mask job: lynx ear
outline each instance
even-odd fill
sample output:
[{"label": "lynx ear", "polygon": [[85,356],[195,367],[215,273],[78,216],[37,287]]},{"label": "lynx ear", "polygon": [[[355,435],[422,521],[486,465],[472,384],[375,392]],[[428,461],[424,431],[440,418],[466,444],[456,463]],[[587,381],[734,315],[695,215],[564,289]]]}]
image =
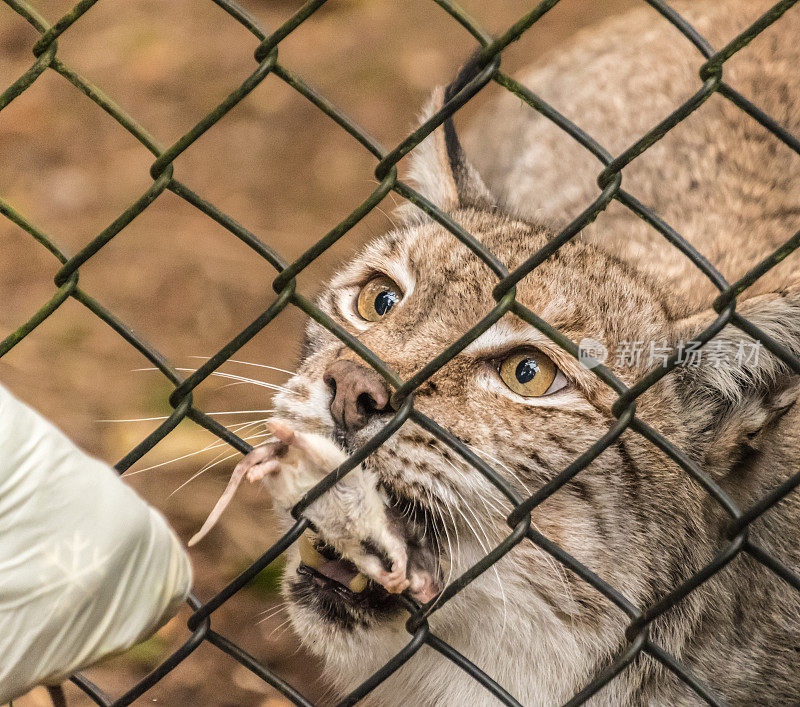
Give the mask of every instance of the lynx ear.
[{"label": "lynx ear", "polygon": [[[452,117],[448,119],[411,151],[408,178],[411,186],[442,211],[449,212],[461,207],[492,208],[494,201],[476,170],[467,160],[453,124]],[[420,125],[435,114],[458,89],[459,79],[446,88],[437,88],[433,93],[420,118]],[[398,212],[404,222],[424,220],[428,218],[423,212],[412,204],[406,203],[399,208]]]},{"label": "lynx ear", "polygon": [[[709,470],[719,475],[725,475],[750,452],[757,450],[761,433],[791,408],[800,396],[800,377],[762,345],[737,328],[728,325],[702,349],[697,359],[676,370],[678,391],[682,398],[684,415],[688,429],[692,456]],[[796,355],[800,354],[800,288],[759,296],[741,303],[737,311],[770,337]],[[715,318],[714,312],[705,312],[677,323],[675,342],[689,342]]]}]

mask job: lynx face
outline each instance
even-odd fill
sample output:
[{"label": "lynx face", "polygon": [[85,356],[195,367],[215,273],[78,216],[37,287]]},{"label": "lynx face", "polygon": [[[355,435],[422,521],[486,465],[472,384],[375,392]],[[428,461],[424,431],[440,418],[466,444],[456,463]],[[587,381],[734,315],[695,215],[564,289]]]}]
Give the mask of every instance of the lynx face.
[{"label": "lynx face", "polygon": [[[604,434],[615,419],[609,410],[616,397],[593,373],[526,323],[509,313],[416,391],[414,406],[456,435],[526,497],[546,483]],[[630,430],[532,514],[534,527],[642,608],[652,604],[709,561],[723,544],[724,514],[704,490],[652,444]],[[596,591],[527,540],[430,617],[431,629],[481,666],[525,704],[550,704],[568,699],[624,646],[627,618]],[[373,242],[324,289],[318,305],[406,379],[491,311],[495,275],[441,226],[409,217],[404,226]],[[413,422],[407,422],[363,463],[379,480],[407,548],[409,566],[418,565],[444,585],[474,564],[510,532],[505,520],[511,506],[473,467]],[[619,356],[627,342],[646,342],[662,348],[691,338],[715,318],[711,311],[683,318],[681,302],[671,301],[656,284],[613,256],[578,241],[564,247],[518,284],[516,299],[576,342],[589,337],[608,347],[607,364],[626,385],[640,378],[653,364]],[[773,428],[796,400],[796,382],[764,351],[760,363],[686,369],[665,378],[637,401],[637,417],[685,450],[724,486],[757,460],[758,439]],[[352,689],[406,645],[406,613],[398,599],[374,585],[357,594],[309,567],[296,555],[289,559],[284,586],[294,627],[302,640],[325,660],[328,676],[343,692]],[[391,419],[386,383],[326,330],[312,322],[298,371],[275,401],[278,414],[304,430],[328,436],[353,452]],[[411,174],[419,188],[512,269],[551,238],[546,228],[515,220],[493,207],[478,176],[458,158],[461,151],[437,132],[422,144]],[[717,659],[696,632],[708,605],[723,606],[749,585],[731,567],[654,623],[650,636],[713,681]],[[491,704],[488,694],[440,657],[423,651],[375,693],[376,704]],[[791,346],[799,348],[800,306],[796,292],[746,302],[739,310]],[[614,682],[619,700],[646,694],[684,699],[689,693],[659,665],[644,660]],[[775,667],[767,639],[756,637],[753,652],[770,669],[777,696],[792,681],[791,659]],[[775,483],[774,478],[737,485],[740,501]],[[719,337],[720,346],[732,352],[745,336],[728,328]]]},{"label": "lynx face", "polygon": [[[612,419],[609,409],[615,396],[587,369],[529,325],[509,313],[415,393],[415,407],[451,431],[494,466],[524,497],[542,485],[604,433]],[[497,278],[470,252],[436,224],[423,224],[390,234],[376,242],[331,283],[319,306],[406,379],[471,326],[495,304],[490,293]],[[410,421],[364,462],[398,500],[418,505],[430,524],[444,576],[454,578],[507,534],[508,502],[465,461]],[[601,340],[614,351],[617,340],[666,339],[670,328],[659,293],[624,266],[589,247],[575,245],[542,266],[518,286],[518,300],[576,340],[589,337]],[[326,329],[315,325],[309,331],[306,357],[287,386],[292,392],[276,401],[279,415],[296,420],[309,431],[327,434],[353,452],[375,434],[393,416],[390,408],[376,409],[371,400],[358,401],[363,419],[357,425],[330,410],[342,384],[328,375],[335,363],[355,357]],[[620,483],[631,461],[611,452],[594,470],[542,508],[534,520],[543,533],[594,563],[613,548],[592,548],[589,538],[615,518],[597,518],[590,476],[600,475],[603,484]],[[511,268],[547,241],[542,229],[489,212],[466,208],[452,214]],[[524,581],[565,592],[561,574],[542,553],[528,550],[536,569]],[[387,292],[394,301],[388,312],[370,322],[362,315],[364,294],[381,303]],[[676,401],[662,398],[658,405],[672,434],[677,429]],[[363,626],[373,625],[369,605],[357,601],[351,612]],[[581,612],[580,601],[562,603],[553,595],[553,608],[570,615]],[[374,384],[380,377],[358,363],[359,375]],[[490,576],[485,588],[499,600],[501,590]],[[618,373],[629,381],[641,372],[628,369]],[[374,281],[387,288],[371,295]],[[624,509],[606,507],[609,516]],[[620,315],[609,321],[610,310]]]}]

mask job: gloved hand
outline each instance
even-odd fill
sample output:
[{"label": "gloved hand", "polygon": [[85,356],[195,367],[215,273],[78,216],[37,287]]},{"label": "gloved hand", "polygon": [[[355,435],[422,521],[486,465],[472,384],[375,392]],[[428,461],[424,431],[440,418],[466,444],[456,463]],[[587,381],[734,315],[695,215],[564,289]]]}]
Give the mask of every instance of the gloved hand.
[{"label": "gloved hand", "polygon": [[191,588],[191,569],[188,557],[163,517],[120,480],[112,468],[84,453],[51,424],[0,386],[0,705],[40,684],[54,684],[107,655],[119,652],[150,636],[175,614]]}]

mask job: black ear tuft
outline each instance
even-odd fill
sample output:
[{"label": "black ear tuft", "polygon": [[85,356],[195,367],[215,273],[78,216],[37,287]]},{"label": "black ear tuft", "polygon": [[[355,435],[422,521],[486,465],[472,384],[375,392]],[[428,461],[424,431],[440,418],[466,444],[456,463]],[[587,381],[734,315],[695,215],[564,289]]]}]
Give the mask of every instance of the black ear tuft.
[{"label": "black ear tuft", "polygon": [[[461,207],[492,208],[495,202],[479,175],[467,159],[455,128],[452,115],[410,152],[409,181],[422,195],[445,213]],[[477,53],[462,67],[457,76],[446,88],[435,89],[420,118],[420,125],[437,112],[473,78],[480,69]],[[417,221],[426,218],[422,211],[409,204],[405,204],[398,210],[404,221]]]},{"label": "black ear tuft", "polygon": [[[468,161],[457,133],[452,114],[443,123],[446,150],[450,168],[456,187],[460,206],[471,206],[479,208],[485,208],[493,205],[493,201],[489,192],[478,173]],[[448,102],[472,80],[481,69],[481,49],[475,51],[470,59],[463,65],[455,79],[444,89],[444,103]]]}]

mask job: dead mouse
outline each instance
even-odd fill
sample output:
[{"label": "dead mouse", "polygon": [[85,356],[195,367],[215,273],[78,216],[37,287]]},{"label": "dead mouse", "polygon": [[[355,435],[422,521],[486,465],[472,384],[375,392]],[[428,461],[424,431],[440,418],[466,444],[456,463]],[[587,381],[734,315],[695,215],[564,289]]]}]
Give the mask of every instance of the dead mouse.
[{"label": "dead mouse", "polygon": [[[409,568],[405,541],[387,514],[387,500],[378,488],[376,477],[359,465],[308,507],[303,514],[314,524],[318,532],[306,531],[298,541],[302,560],[312,568],[356,592],[364,590],[368,577],[392,593],[399,593],[408,588],[412,596],[423,603],[432,599],[438,592],[438,582],[427,573],[414,567]],[[346,455],[334,442],[323,436],[298,430],[287,420],[273,419],[266,424],[277,439],[254,449],[237,465],[225,490],[200,530],[188,542],[191,547],[205,536],[217,522],[245,477],[251,482],[262,481],[276,505],[288,511],[328,473],[345,461]],[[325,546],[334,550],[340,557],[319,551]]]}]

